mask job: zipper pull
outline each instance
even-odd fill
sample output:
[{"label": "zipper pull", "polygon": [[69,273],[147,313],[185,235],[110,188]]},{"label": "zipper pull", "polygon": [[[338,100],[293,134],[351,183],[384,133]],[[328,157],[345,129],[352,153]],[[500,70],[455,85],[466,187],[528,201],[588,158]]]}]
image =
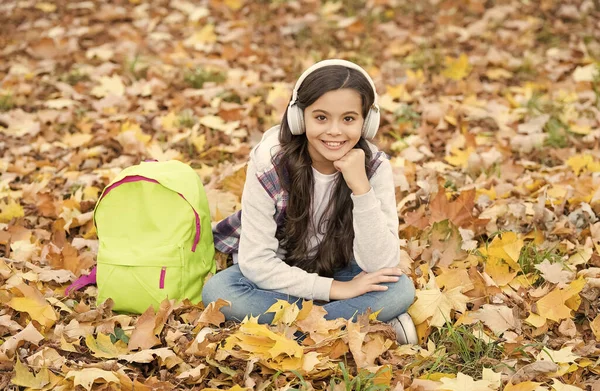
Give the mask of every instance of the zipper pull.
[{"label": "zipper pull", "polygon": [[159,289],[164,289],[165,278],[166,274],[166,267],[163,266],[161,269],[159,285]]}]

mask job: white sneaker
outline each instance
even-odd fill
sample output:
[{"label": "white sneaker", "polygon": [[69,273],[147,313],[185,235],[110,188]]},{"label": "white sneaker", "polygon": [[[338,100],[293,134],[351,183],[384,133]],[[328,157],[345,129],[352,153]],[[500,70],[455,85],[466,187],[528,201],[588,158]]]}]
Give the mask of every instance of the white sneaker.
[{"label": "white sneaker", "polygon": [[399,344],[418,344],[418,338],[416,328],[412,319],[408,313],[404,313],[399,316],[393,319],[388,322],[394,329],[396,333],[396,339]]}]

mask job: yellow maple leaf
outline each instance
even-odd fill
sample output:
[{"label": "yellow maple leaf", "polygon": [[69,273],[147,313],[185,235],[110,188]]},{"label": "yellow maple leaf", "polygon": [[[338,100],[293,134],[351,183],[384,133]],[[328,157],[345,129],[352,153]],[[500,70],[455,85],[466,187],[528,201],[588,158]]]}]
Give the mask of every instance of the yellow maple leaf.
[{"label": "yellow maple leaf", "polygon": [[485,72],[485,74],[489,79],[493,80],[506,79],[511,78],[513,74],[510,72],[502,68],[495,68],[489,70]]},{"label": "yellow maple leaf", "polygon": [[245,323],[240,326],[238,331],[227,338],[225,346],[232,346],[236,345],[244,350],[255,354],[264,359],[274,359],[281,355],[292,357],[303,358],[303,349],[295,340],[289,339],[282,335],[272,332],[265,324]]},{"label": "yellow maple leaf", "polygon": [[244,1],[242,0],[224,0],[224,4],[229,8],[234,11],[236,11],[240,9],[244,6]]},{"label": "yellow maple leaf", "polygon": [[205,391],[248,391],[251,389],[243,387],[242,387],[238,385],[234,385],[233,387],[225,389],[223,388],[204,388]]},{"label": "yellow maple leaf", "polygon": [[111,371],[106,371],[101,369],[95,368],[83,368],[85,369],[69,371],[66,375],[64,379],[73,379],[74,386],[82,386],[85,390],[91,391],[93,384],[97,382],[108,383],[113,383],[120,384],[118,377]]},{"label": "yellow maple leaf", "polygon": [[129,131],[137,132],[141,131],[141,127],[138,123],[127,120],[126,122],[122,123],[120,127],[120,131],[121,133]]},{"label": "yellow maple leaf", "polygon": [[532,312],[524,321],[532,325],[537,328],[539,328],[545,325],[547,320],[547,319]]},{"label": "yellow maple leaf", "polygon": [[35,8],[40,10],[44,12],[45,13],[51,13],[55,11],[56,11],[57,7],[56,5],[49,2],[40,2],[35,5]]},{"label": "yellow maple leaf", "polygon": [[500,389],[502,384],[502,373],[498,372],[498,373],[494,372],[492,369],[488,368],[484,368],[482,371],[482,380],[486,380],[490,382],[491,387],[494,389]]},{"label": "yellow maple leaf", "polygon": [[11,383],[18,386],[26,387],[37,390],[41,389],[45,386],[50,383],[50,378],[48,368],[45,367],[41,369],[37,375],[33,373],[29,372],[28,367],[21,362],[17,354],[17,361],[14,367],[15,373],[11,380]]},{"label": "yellow maple leaf", "polygon": [[78,148],[83,146],[87,144],[93,137],[91,134],[79,133],[72,134],[68,133],[63,137],[62,142],[71,148]]},{"label": "yellow maple leaf", "polygon": [[7,203],[3,201],[0,202],[0,223],[8,223],[14,218],[24,217],[24,212],[23,208],[19,203],[14,200],[10,199]]},{"label": "yellow maple leaf", "polygon": [[51,328],[58,319],[57,315],[50,304],[45,300],[43,295],[34,287],[22,283],[16,287],[25,297],[14,297],[6,304],[10,307],[20,312],[26,312],[31,318],[47,328]]},{"label": "yellow maple leaf", "polygon": [[554,384],[553,383],[552,388],[556,391],[584,391],[584,389],[576,386],[565,384],[556,379],[552,379]]},{"label": "yellow maple leaf", "polygon": [[266,103],[274,108],[278,113],[284,110],[288,103],[290,99],[291,95],[291,90],[288,84],[276,82],[272,84],[267,96]]},{"label": "yellow maple leaf", "polygon": [[202,134],[198,136],[191,136],[189,139],[196,151],[196,152],[201,153],[205,150],[206,144],[206,134]]},{"label": "yellow maple leaf", "polygon": [[435,284],[435,279],[432,275],[428,289],[422,290],[417,290],[416,295],[416,300],[408,310],[415,324],[420,324],[431,318],[429,322],[430,326],[441,327],[448,321],[452,321],[450,314],[452,310],[457,310],[463,313],[466,309],[466,304],[470,299],[461,293],[461,286],[442,292]]},{"label": "yellow maple leaf", "polygon": [[504,387],[504,391],[534,391],[542,384],[540,383],[529,381],[528,381],[516,384],[509,383]]},{"label": "yellow maple leaf", "polygon": [[122,340],[118,340],[114,345],[111,341],[110,336],[100,333],[99,333],[96,339],[91,335],[86,336],[85,342],[88,347],[91,351],[93,356],[99,358],[115,358],[128,352],[127,346]]},{"label": "yellow maple leaf", "polygon": [[498,286],[503,286],[507,285],[513,281],[516,276],[517,276],[518,272],[511,269],[510,265],[501,258],[493,257],[488,257],[485,261],[484,266],[484,270],[494,281]]},{"label": "yellow maple leaf", "polygon": [[90,200],[95,201],[97,200],[101,190],[100,188],[93,186],[86,186],[83,191],[83,200]]},{"label": "yellow maple leaf", "polygon": [[419,83],[421,83],[425,82],[426,78],[425,79],[424,73],[422,69],[419,69],[415,72],[410,69],[406,70],[406,75],[409,81],[413,81],[413,80]]},{"label": "yellow maple leaf", "polygon": [[395,86],[387,86],[387,90],[386,95],[387,95],[393,99],[395,99],[399,100],[403,102],[411,102],[413,99],[409,92],[406,90],[406,86],[403,84],[399,84]]},{"label": "yellow maple leaf", "polygon": [[471,154],[475,151],[473,147],[468,147],[465,151],[457,148],[453,148],[450,155],[445,156],[444,159],[450,164],[456,167],[467,168],[468,166],[468,160]]},{"label": "yellow maple leaf", "polygon": [[465,292],[470,291],[468,290],[473,289],[474,285],[470,279],[468,273],[466,269],[456,269],[440,268],[440,274],[436,278],[436,284],[441,287],[443,287],[447,290],[452,289],[456,287],[463,286]]},{"label": "yellow maple leaf", "polygon": [[199,123],[204,126],[217,130],[222,131],[226,134],[230,135],[239,127],[240,121],[225,122],[221,117],[208,115],[200,118]]},{"label": "yellow maple leaf", "polygon": [[298,307],[295,303],[290,303],[284,300],[277,300],[265,313],[274,313],[274,318],[271,324],[276,325],[281,323],[288,325],[295,321],[300,311]]},{"label": "yellow maple leaf", "polygon": [[576,175],[579,175],[588,165],[593,163],[593,157],[588,154],[579,154],[571,157],[567,159],[566,164],[574,171]]},{"label": "yellow maple leaf", "polygon": [[181,159],[181,153],[175,149],[171,149],[167,148],[164,152],[162,148],[157,142],[152,142],[147,148],[147,153],[150,157],[159,161],[177,160]]},{"label": "yellow maple leaf", "polygon": [[[568,264],[571,265],[575,266],[583,264],[587,264],[590,260],[593,254],[593,249],[589,247],[584,247],[576,252],[575,254],[571,255],[567,261]],[[600,250],[598,253],[600,254]],[[597,249],[598,251],[598,246]]]},{"label": "yellow maple leaf", "polygon": [[446,68],[442,71],[442,75],[450,79],[458,81],[463,79],[467,77],[471,71],[471,67],[467,55],[463,53],[457,58],[445,57]]},{"label": "yellow maple leaf", "polygon": [[582,135],[586,135],[590,134],[592,129],[591,126],[587,125],[571,124],[568,129],[569,131],[573,133]]},{"label": "yellow maple leaf", "polygon": [[459,371],[456,378],[453,379],[449,378],[441,378],[442,385],[437,390],[456,391],[493,391],[496,389],[492,387],[492,382],[485,380],[480,380],[476,381],[471,377],[460,372]]},{"label": "yellow maple leaf", "polygon": [[484,188],[480,188],[476,190],[476,197],[478,200],[481,195],[486,195],[491,201],[496,200],[498,196],[494,185],[489,190]]},{"label": "yellow maple leaf", "polygon": [[567,305],[567,301],[573,297],[579,294],[585,284],[585,279],[581,276],[580,278],[570,283],[568,287],[564,289],[557,288],[539,300],[537,302],[537,313],[543,317],[557,322],[563,319],[571,318],[571,308]]},{"label": "yellow maple leaf", "polygon": [[184,41],[184,45],[188,47],[194,47],[198,45],[208,44],[215,43],[217,39],[217,35],[215,33],[215,29],[214,25],[210,24],[206,24],[201,30],[196,32]]},{"label": "yellow maple leaf", "polygon": [[521,271],[521,268],[518,262],[521,250],[524,246],[524,242],[515,232],[505,232],[496,236],[488,248],[488,256],[501,259],[511,266],[512,269],[516,271]]},{"label": "yellow maple leaf", "polygon": [[99,85],[95,86],[90,93],[98,98],[102,98],[110,95],[123,96],[125,92],[125,87],[120,77],[116,74],[110,77],[106,76],[101,76],[98,81]]},{"label": "yellow maple leaf", "polygon": [[590,321],[590,326],[596,338],[596,340],[600,340],[600,314],[596,316],[596,317],[591,323]]},{"label": "yellow maple leaf", "polygon": [[573,73],[572,76],[575,82],[593,82],[594,78],[598,77],[600,66],[600,64],[596,63],[592,63],[585,66],[578,66]]},{"label": "yellow maple leaf", "polygon": [[177,132],[179,128],[178,123],[178,118],[177,114],[173,111],[170,111],[167,115],[160,117],[160,123],[163,130],[169,132]]},{"label": "yellow maple leaf", "polygon": [[550,361],[556,363],[573,363],[582,357],[572,353],[573,347],[571,346],[568,347],[565,347],[557,351],[551,349],[547,347],[540,351],[537,357],[537,360],[546,361]]}]

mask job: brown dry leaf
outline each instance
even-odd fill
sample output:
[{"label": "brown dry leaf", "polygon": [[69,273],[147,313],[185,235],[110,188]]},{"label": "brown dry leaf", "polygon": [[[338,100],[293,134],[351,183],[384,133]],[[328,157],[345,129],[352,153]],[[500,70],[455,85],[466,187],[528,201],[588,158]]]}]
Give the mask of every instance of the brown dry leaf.
[{"label": "brown dry leaf", "polygon": [[162,363],[167,365],[168,368],[172,367],[175,362],[179,363],[183,361],[177,358],[176,354],[172,350],[168,348],[160,348],[156,349],[149,349],[130,354],[123,354],[118,356],[118,360],[124,360],[128,362],[144,363],[148,363],[154,361],[156,357],[159,357]]},{"label": "brown dry leaf", "polygon": [[540,271],[543,278],[550,283],[559,284],[559,286],[564,286],[572,281],[575,277],[575,273],[569,269],[565,270],[565,267],[559,263],[550,263],[547,259],[534,267]]},{"label": "brown dry leaf", "polygon": [[300,331],[308,334],[312,341],[318,344],[331,337],[341,334],[340,328],[346,324],[346,321],[342,319],[332,320],[325,320],[326,311],[322,306],[318,306],[311,302],[304,301],[302,310],[301,311],[297,318],[296,324]]},{"label": "brown dry leaf", "polygon": [[481,321],[494,332],[495,335],[500,335],[509,330],[514,330],[520,328],[514,316],[512,310],[507,306],[498,306],[487,304],[486,303],[478,312],[471,314],[472,317]]},{"label": "brown dry leaf", "polygon": [[128,344],[128,349],[131,351],[138,349],[144,350],[149,349],[161,343],[154,332],[156,325],[156,316],[153,308],[149,307],[139,318],[136,324]]},{"label": "brown dry leaf", "polygon": [[538,361],[524,366],[519,370],[511,377],[509,381],[514,384],[516,384],[529,381],[533,379],[537,378],[538,375],[543,374],[555,372],[559,367],[557,364],[549,361]]},{"label": "brown dry leaf", "polygon": [[209,304],[203,311],[198,319],[198,324],[202,326],[209,324],[219,327],[225,320],[225,315],[219,310],[225,306],[232,306],[228,301],[222,299],[218,299],[218,300]]},{"label": "brown dry leaf", "polygon": [[372,362],[368,362],[366,353],[362,349],[367,333],[365,332],[361,332],[361,327],[359,323],[348,319],[346,327],[347,332],[348,344],[350,351],[359,369],[360,368],[364,368],[373,364]]},{"label": "brown dry leaf", "polygon": [[430,221],[431,223],[440,222],[447,219],[451,221],[456,227],[464,227],[472,223],[474,219],[472,215],[474,205],[475,193],[475,189],[461,192],[458,198],[451,202],[448,199],[445,192],[439,191],[429,205],[431,213]]}]

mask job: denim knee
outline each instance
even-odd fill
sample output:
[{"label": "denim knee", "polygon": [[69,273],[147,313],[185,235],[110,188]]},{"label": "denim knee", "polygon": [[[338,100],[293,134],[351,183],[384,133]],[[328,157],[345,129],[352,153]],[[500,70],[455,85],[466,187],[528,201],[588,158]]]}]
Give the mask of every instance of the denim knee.
[{"label": "denim knee", "polygon": [[242,276],[237,265],[231,267],[221,271],[212,276],[204,285],[202,293],[202,300],[205,306],[219,299],[219,298],[230,301],[233,299],[232,295],[235,291],[234,287],[238,284]]},{"label": "denim knee", "polygon": [[217,273],[205,282],[202,292],[202,300],[205,306],[205,307],[210,303],[218,299],[218,288],[221,284],[217,281],[223,278],[219,275],[222,273]]},{"label": "denim knee", "polygon": [[415,290],[413,282],[407,275],[402,275],[397,282],[384,284],[389,288],[383,292],[378,301],[378,309],[383,309],[387,316],[391,318],[398,316],[406,312],[414,300],[416,291]]}]

